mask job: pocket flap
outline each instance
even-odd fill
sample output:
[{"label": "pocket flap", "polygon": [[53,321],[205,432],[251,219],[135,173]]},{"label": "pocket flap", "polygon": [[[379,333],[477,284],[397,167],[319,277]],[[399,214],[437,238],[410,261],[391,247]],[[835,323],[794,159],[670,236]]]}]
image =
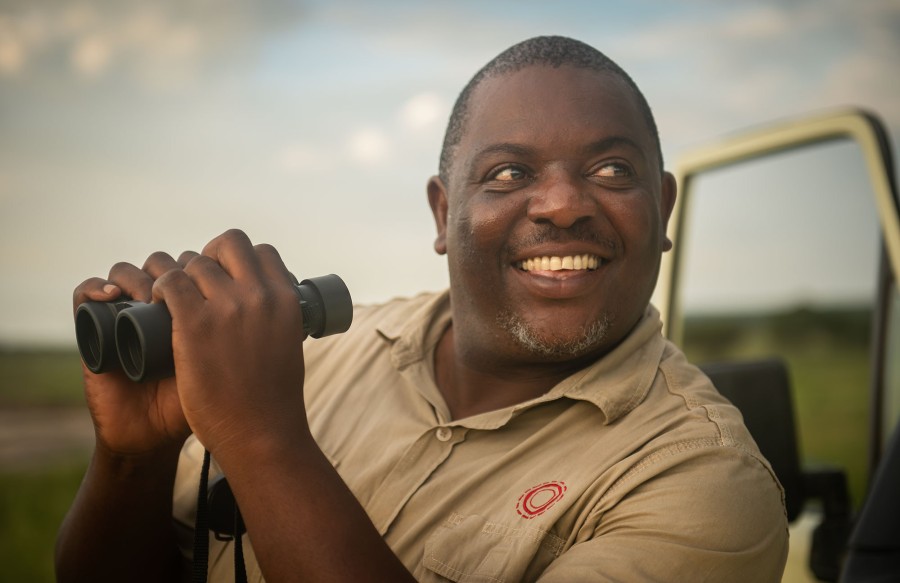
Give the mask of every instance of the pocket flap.
[{"label": "pocket flap", "polygon": [[512,526],[489,521],[482,516],[454,514],[425,541],[423,566],[429,570],[451,581],[472,583],[481,582],[500,583],[506,581],[515,582],[534,578],[563,552],[565,541],[547,530],[537,528],[532,525]]}]

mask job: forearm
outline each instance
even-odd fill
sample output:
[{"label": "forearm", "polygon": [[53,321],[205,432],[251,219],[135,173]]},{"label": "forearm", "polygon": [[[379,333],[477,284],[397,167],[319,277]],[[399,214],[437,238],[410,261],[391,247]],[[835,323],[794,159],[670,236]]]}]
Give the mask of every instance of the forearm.
[{"label": "forearm", "polygon": [[56,547],[56,569],[58,581],[168,581],[177,579],[178,555],[172,524],[172,490],[179,449],[173,446],[157,453],[131,456],[114,455],[100,447],[96,449],[87,473],[70,510],[59,530]]},{"label": "forearm", "polygon": [[286,447],[256,444],[234,459],[253,459],[254,463],[223,464],[219,457],[240,506],[254,552],[267,581],[274,583],[286,581],[324,582],[415,581],[384,541],[362,507],[311,438],[306,434]]}]

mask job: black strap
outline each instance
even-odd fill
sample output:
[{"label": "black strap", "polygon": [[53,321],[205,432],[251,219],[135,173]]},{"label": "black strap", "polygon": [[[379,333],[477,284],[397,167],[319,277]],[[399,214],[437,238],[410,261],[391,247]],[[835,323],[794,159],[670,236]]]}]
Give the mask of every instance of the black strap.
[{"label": "black strap", "polygon": [[[209,542],[208,481],[211,457],[209,451],[205,449],[200,479],[195,524],[194,553],[192,583],[207,583],[208,577]],[[235,500],[234,507],[234,567],[236,583],[248,583],[242,545],[243,524],[239,509]]]},{"label": "black strap", "polygon": [[208,478],[210,463],[210,451],[205,450],[200,480],[195,524],[194,551],[193,562],[192,583],[207,583],[208,569],[209,537],[207,503]]},{"label": "black strap", "polygon": [[242,544],[242,520],[236,501],[234,507],[234,561],[235,583],[247,583],[247,576],[244,559]]}]

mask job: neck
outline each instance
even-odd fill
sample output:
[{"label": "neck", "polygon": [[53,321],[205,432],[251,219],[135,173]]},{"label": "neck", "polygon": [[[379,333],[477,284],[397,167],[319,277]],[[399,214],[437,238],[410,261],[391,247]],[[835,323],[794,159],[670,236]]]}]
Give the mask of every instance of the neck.
[{"label": "neck", "polygon": [[564,363],[541,363],[537,362],[513,365],[486,358],[467,358],[468,352],[462,347],[451,324],[444,332],[436,347],[434,359],[435,380],[454,420],[515,405],[543,395],[568,376],[597,359],[593,358]]}]

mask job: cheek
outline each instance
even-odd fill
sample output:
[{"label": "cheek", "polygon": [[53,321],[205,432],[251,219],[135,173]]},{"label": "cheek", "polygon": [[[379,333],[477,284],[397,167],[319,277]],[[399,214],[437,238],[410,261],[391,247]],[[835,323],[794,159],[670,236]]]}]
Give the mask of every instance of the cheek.
[{"label": "cheek", "polygon": [[658,209],[653,203],[653,197],[647,195],[638,200],[621,199],[607,206],[607,216],[622,239],[627,253],[647,254],[655,255],[661,252],[661,243],[660,239],[661,229],[660,217]]},{"label": "cheek", "polygon": [[471,259],[477,259],[479,263],[492,260],[498,257],[503,246],[507,243],[510,228],[514,221],[514,213],[512,201],[500,199],[495,199],[490,201],[472,202],[454,209],[448,222],[448,249],[454,249],[464,257]]}]

